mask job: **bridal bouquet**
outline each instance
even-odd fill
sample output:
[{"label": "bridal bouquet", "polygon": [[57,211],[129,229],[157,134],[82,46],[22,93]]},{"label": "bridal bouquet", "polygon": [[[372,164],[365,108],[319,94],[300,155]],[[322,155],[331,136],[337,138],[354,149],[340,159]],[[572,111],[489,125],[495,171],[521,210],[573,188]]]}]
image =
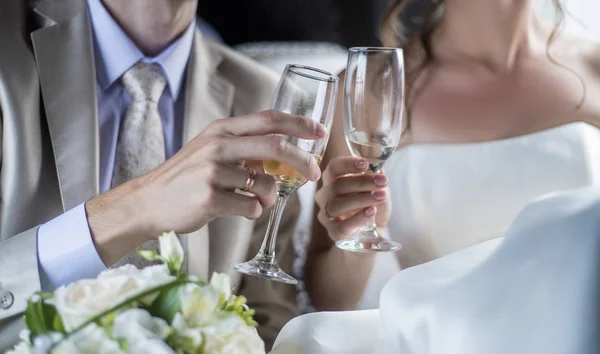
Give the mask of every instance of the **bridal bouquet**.
[{"label": "bridal bouquet", "polygon": [[131,265],[104,271],[95,279],[83,280],[59,288],[53,293],[38,293],[29,299],[25,315],[27,330],[20,335],[22,340],[9,354],[69,354],[73,353],[102,354],[130,353],[135,354],[237,353],[242,354],[265,353],[264,344],[257,333],[252,310],[246,306],[244,297],[232,295],[228,275],[214,274],[208,284],[182,273],[183,250],[175,233],[166,233],[159,238],[160,254],[153,251],[138,251],[145,259],[162,261],[162,264],[140,270]]}]

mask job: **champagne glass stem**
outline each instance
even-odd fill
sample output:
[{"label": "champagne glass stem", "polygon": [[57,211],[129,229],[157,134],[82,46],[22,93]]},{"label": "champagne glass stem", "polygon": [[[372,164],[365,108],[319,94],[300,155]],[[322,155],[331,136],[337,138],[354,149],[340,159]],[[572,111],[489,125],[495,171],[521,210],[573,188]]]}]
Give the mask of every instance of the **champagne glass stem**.
[{"label": "champagne glass stem", "polygon": [[289,196],[278,192],[278,197],[276,202],[271,211],[266,233],[258,255],[264,262],[275,263],[275,254],[277,234],[282,215]]},{"label": "champagne glass stem", "polygon": [[370,237],[377,238],[379,235],[377,230],[376,217],[377,216],[373,216],[373,218],[371,222],[369,222],[361,227],[359,232],[363,235],[369,235]]}]

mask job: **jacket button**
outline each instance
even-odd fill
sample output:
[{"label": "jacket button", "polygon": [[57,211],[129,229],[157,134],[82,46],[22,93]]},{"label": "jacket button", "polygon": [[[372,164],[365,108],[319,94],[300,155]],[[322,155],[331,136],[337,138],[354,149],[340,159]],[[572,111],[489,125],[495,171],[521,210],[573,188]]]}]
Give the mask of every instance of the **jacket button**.
[{"label": "jacket button", "polygon": [[0,290],[0,309],[8,310],[13,304],[14,302],[14,298],[13,294],[7,291],[4,291]]}]

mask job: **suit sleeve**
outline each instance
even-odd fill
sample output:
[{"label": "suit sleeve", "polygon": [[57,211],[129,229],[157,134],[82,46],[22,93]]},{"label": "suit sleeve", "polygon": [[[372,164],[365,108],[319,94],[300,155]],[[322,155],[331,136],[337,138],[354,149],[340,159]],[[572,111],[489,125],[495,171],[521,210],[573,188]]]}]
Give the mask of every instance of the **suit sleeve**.
[{"label": "suit sleeve", "polygon": [[[273,344],[281,328],[290,320],[300,314],[297,302],[297,293],[296,286],[268,280],[251,276],[243,276],[241,284],[239,294],[247,297],[249,306],[256,310],[255,320],[259,323],[258,331],[261,337],[265,341],[268,352]],[[293,237],[300,208],[298,197],[295,193],[290,197],[283,214],[277,239],[276,250],[277,260],[280,266],[286,273],[293,275],[294,248],[293,243]],[[265,234],[270,212],[265,211],[260,219],[256,223],[247,259],[251,259],[258,252]]]},{"label": "suit sleeve", "polygon": [[26,308],[27,300],[33,293],[40,290],[40,283],[38,270],[37,251],[36,245],[37,241],[37,226],[20,234],[0,242],[0,280],[5,291],[11,294],[12,300],[12,304],[8,307],[5,305],[0,308],[0,352],[7,350],[19,339],[18,332],[24,328],[24,322],[22,318],[22,314]]}]

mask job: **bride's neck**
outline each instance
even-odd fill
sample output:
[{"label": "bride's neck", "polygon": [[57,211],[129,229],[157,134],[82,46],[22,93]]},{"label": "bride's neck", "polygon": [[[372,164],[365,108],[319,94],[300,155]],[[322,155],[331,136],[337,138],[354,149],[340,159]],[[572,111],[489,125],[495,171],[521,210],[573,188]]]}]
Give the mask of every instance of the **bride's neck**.
[{"label": "bride's neck", "polygon": [[498,72],[509,71],[514,65],[519,56],[525,54],[531,49],[533,34],[537,28],[537,22],[529,0],[445,0],[443,19],[432,39],[432,46],[435,57],[440,60],[472,60],[480,62],[491,70]]}]

